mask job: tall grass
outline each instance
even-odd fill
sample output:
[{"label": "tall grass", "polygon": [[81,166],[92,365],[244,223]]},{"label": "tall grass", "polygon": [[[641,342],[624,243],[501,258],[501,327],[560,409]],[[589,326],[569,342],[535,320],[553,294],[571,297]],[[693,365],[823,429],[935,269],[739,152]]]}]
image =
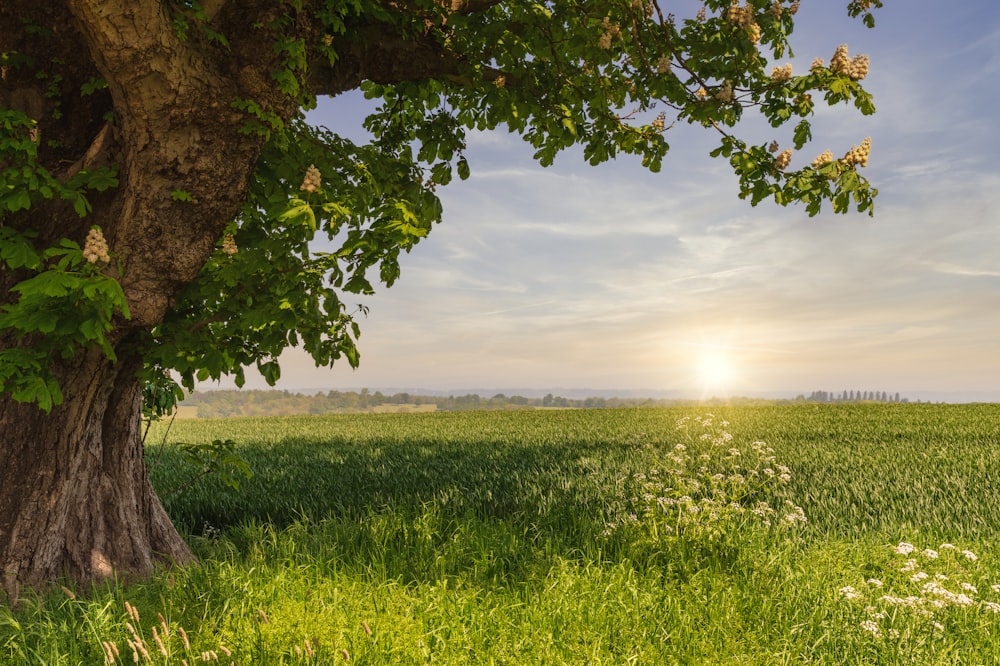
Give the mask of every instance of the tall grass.
[{"label": "tall grass", "polygon": [[[713,448],[703,477],[695,455],[670,459],[690,437],[674,426],[688,409],[340,416],[176,422],[160,451],[161,430],[150,435],[148,452],[155,485],[201,559],[199,565],[165,570],[147,583],[58,591],[27,599],[14,611],[0,609],[0,663],[29,664],[192,663],[282,664],[537,663],[555,664],[990,663],[1000,660],[994,604],[1000,603],[998,553],[993,544],[1000,527],[994,492],[1000,461],[1000,406],[805,406],[717,409],[733,444]],[[720,512],[693,529],[662,508],[709,507],[712,471],[736,464],[729,448],[749,449],[759,439],[772,448],[776,461],[758,467],[761,481],[773,464],[788,465],[791,479],[747,486],[741,499],[746,507],[800,505],[809,522],[789,530]],[[204,444],[230,438],[255,472],[235,490],[208,476],[172,495],[196,474],[178,444]],[[672,481],[648,490],[651,470]],[[616,527],[633,511],[640,530]],[[691,505],[656,500],[690,496]],[[690,479],[707,495],[691,497]]]}]

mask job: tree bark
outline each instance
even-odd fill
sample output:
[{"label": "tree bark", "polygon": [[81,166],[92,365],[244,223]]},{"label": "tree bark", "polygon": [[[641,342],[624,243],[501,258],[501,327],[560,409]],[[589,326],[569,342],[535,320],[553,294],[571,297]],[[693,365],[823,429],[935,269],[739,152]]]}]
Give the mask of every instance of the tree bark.
[{"label": "tree bark", "polygon": [[4,591],[14,601],[21,585],[37,586],[63,577],[84,582],[112,576],[127,577],[150,574],[158,562],[189,563],[194,557],[164,511],[149,482],[143,455],[140,421],[141,385],[135,373],[142,366],[140,357],[121,358],[115,365],[94,349],[58,369],[66,400],[47,415],[36,407],[0,398],[0,557]]}]

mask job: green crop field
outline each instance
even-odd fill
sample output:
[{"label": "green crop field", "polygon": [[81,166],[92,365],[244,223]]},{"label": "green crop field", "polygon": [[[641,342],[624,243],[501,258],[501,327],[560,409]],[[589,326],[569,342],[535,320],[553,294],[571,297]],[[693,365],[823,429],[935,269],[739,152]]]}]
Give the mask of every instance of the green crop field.
[{"label": "green crop field", "polygon": [[[0,663],[21,664],[691,664],[1000,664],[1000,405],[808,404],[697,408],[386,414],[186,420],[153,424],[146,442],[153,483],[201,559],[194,567],[166,569],[151,581],[109,583],[94,589],[58,590],[0,611]],[[206,474],[189,452],[197,446],[217,472]]]}]

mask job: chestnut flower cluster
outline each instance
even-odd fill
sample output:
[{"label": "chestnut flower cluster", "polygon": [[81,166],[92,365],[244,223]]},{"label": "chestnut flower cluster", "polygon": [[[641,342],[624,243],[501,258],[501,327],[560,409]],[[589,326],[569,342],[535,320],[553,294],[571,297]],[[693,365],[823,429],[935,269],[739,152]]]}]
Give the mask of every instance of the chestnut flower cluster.
[{"label": "chestnut flower cluster", "polygon": [[233,234],[228,234],[223,238],[222,245],[222,250],[225,254],[229,255],[233,255],[238,252],[238,248],[234,238]]},{"label": "chestnut flower cluster", "polygon": [[95,226],[90,229],[86,238],[83,253],[84,258],[90,263],[93,264],[100,262],[105,264],[110,262],[109,248],[102,232],[99,227]]},{"label": "chestnut flower cluster", "polygon": [[830,64],[830,69],[835,73],[845,74],[855,81],[862,80],[867,76],[870,64],[870,58],[866,55],[858,55],[853,58],[848,58],[848,44],[841,44],[836,50]]},{"label": "chestnut flower cluster", "polygon": [[741,8],[738,4],[738,0],[734,0],[733,4],[728,8],[725,14],[726,19],[735,24],[748,33],[751,41],[755,44],[759,42],[761,34],[760,28],[756,21],[754,14],[753,7],[748,3]]},{"label": "chestnut flower cluster", "polygon": [[833,156],[831,151],[827,150],[823,152],[823,153],[816,157],[812,163],[812,167],[815,169],[818,169],[827,164],[833,161]]},{"label": "chestnut flower cluster", "polygon": [[601,49],[606,50],[610,49],[613,38],[621,36],[621,30],[619,26],[611,23],[610,18],[607,16],[603,18],[602,27],[604,31],[598,41],[598,45]]},{"label": "chestnut flower cluster", "polygon": [[867,137],[857,146],[853,146],[851,150],[847,153],[843,159],[844,163],[848,166],[855,166],[867,167],[871,144],[871,138]]},{"label": "chestnut flower cluster", "polygon": [[715,94],[715,98],[719,101],[725,103],[731,103],[733,100],[733,90],[731,82],[725,80],[722,85]]},{"label": "chestnut flower cluster", "polygon": [[783,171],[790,163],[792,155],[792,149],[786,149],[777,155],[774,161],[775,168],[780,171]]},{"label": "chestnut flower cluster", "polygon": [[321,185],[321,175],[319,170],[314,165],[310,164],[306,171],[306,173],[302,184],[299,189],[313,194]]},{"label": "chestnut flower cluster", "polygon": [[781,67],[775,67],[772,69],[771,76],[772,80],[779,83],[789,81],[792,77],[792,63],[788,63]]},{"label": "chestnut flower cluster", "polygon": [[654,8],[652,3],[648,0],[632,0],[630,5],[632,10],[639,12],[646,16],[647,18],[653,16]]},{"label": "chestnut flower cluster", "polygon": [[[770,16],[776,20],[780,19],[784,11],[781,0],[774,0],[774,1],[767,11]],[[797,0],[789,6],[788,12],[793,15],[796,14],[799,8],[799,1]]]}]

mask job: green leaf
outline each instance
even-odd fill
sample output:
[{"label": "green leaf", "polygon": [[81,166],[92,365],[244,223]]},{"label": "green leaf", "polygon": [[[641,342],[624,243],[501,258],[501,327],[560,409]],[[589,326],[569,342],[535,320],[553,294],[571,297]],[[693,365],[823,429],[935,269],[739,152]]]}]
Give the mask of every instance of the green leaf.
[{"label": "green leaf", "polygon": [[90,204],[86,197],[82,194],[77,194],[73,199],[73,207],[76,212],[81,218],[90,213],[92,209]]},{"label": "green leaf", "polygon": [[314,211],[309,203],[300,199],[294,198],[289,200],[286,208],[278,216],[278,220],[283,223],[289,225],[302,225],[314,232],[317,230],[317,223]]}]

